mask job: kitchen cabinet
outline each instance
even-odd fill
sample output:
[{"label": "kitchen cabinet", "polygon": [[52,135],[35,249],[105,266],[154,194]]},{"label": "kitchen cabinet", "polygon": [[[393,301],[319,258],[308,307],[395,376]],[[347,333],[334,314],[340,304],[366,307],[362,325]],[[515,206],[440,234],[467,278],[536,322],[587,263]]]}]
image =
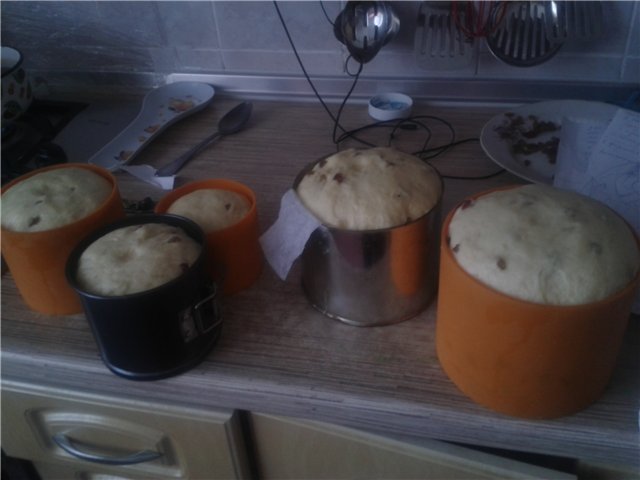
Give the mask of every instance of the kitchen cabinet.
[{"label": "kitchen cabinet", "polygon": [[129,401],[125,398],[96,398],[89,395],[52,389],[40,390],[12,382],[4,382],[2,396],[2,447],[6,454],[32,461],[42,478],[89,478],[93,475],[114,475],[119,478],[192,479],[214,479],[247,478],[249,473],[245,447],[237,415],[231,410],[205,411],[173,408],[151,402],[139,403]]},{"label": "kitchen cabinet", "polygon": [[[127,467],[122,476],[185,478],[201,466],[219,462],[219,471],[236,478],[245,477],[247,458],[261,462],[266,475],[281,473],[283,449],[270,455],[280,434],[284,443],[300,438],[315,438],[323,454],[335,453],[333,442],[342,442],[365,462],[384,458],[422,468],[441,453],[470,459],[479,453],[446,448],[454,443],[572,459],[582,465],[616,466],[624,471],[637,472],[640,467],[640,436],[638,432],[638,399],[640,395],[640,320],[632,316],[613,377],[599,401],[575,415],[549,420],[519,419],[497,414],[473,403],[450,382],[438,363],[434,342],[437,305],[433,303],[413,319],[386,327],[356,328],[325,317],[308,304],[300,287],[298,264],[283,281],[266,265],[255,285],[222,301],[223,328],[220,340],[203,362],[182,375],[154,382],[134,382],[113,375],[102,362],[85,315],[46,316],[35,313],[24,306],[9,272],[2,275],[2,360],[3,446],[9,455],[30,459],[41,468],[113,472],[110,468],[76,460],[44,437],[24,411],[44,407],[42,416],[68,402],[88,415],[118,419],[123,425],[140,424],[145,436],[118,440],[116,455],[159,446],[167,456],[144,467]],[[201,178],[226,177],[245,184],[255,191],[261,232],[276,220],[281,198],[304,165],[336,149],[331,139],[333,121],[314,103],[257,100],[247,129],[220,141],[194,159],[178,175],[176,186]],[[161,166],[197,143],[238,100],[216,96],[210,107],[169,128],[136,157],[136,163]],[[414,105],[414,114],[437,115],[454,125],[458,139],[476,138],[484,124],[505,105]],[[485,176],[500,168],[488,159],[477,142],[467,141],[430,161],[445,175]],[[484,180],[445,179],[443,214],[471,193],[523,181],[507,172]],[[165,192],[121,172],[115,173],[123,198],[133,201],[160,199]],[[252,437],[236,434],[239,411],[269,417],[255,422],[257,455],[242,448]],[[353,103],[344,108],[341,121],[348,129],[371,122],[364,104]],[[424,145],[424,132],[400,131],[393,144],[406,151],[417,151]],[[447,126],[432,125],[432,147],[450,140]],[[384,143],[378,130],[362,134],[367,140]],[[399,446],[394,439],[412,439],[408,445]],[[112,430],[104,438],[115,438]]]},{"label": "kitchen cabinet", "polygon": [[476,451],[459,446],[437,441],[424,441],[417,445],[359,431],[318,422],[298,420],[254,413],[250,422],[258,471],[262,479],[322,479],[384,478],[403,479],[431,478],[440,480],[451,479],[539,478],[568,480],[577,477],[572,474],[537,466],[491,454]]}]

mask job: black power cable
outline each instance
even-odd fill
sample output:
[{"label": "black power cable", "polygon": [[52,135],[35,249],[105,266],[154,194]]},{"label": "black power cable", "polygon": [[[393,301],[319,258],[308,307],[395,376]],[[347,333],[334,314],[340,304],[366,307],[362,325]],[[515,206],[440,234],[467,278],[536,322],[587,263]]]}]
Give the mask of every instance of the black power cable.
[{"label": "black power cable", "polygon": [[[355,89],[363,69],[363,63],[359,63],[358,69],[355,74],[349,73],[347,66],[351,56],[347,58],[345,68],[348,75],[353,76],[354,80],[348,92],[341,103],[336,116],[331,112],[314,85],[301,59],[276,0],[273,3],[288,40],[299,65],[308,83],[312,89],[316,97],[334,123],[332,139],[338,150],[340,143],[350,138],[370,147],[375,147],[376,145],[359,138],[355,135],[368,129],[385,127],[391,128],[388,143],[389,147],[398,129],[407,130],[416,130],[421,127],[427,134],[422,150],[413,153],[423,160],[427,161],[440,155],[460,144],[479,141],[479,138],[471,138],[455,141],[455,129],[451,123],[439,117],[428,115],[418,115],[399,120],[376,122],[351,130],[346,130],[340,123],[340,118],[348,100]],[[431,129],[421,120],[432,120],[442,123],[448,128],[451,135],[449,143],[435,147],[427,148],[432,136]],[[504,168],[490,174],[481,176],[464,176],[442,175],[443,178],[466,180],[474,180],[491,178],[505,172]],[[320,5],[328,21],[333,25],[321,0]],[[337,137],[338,129],[343,133]]]}]

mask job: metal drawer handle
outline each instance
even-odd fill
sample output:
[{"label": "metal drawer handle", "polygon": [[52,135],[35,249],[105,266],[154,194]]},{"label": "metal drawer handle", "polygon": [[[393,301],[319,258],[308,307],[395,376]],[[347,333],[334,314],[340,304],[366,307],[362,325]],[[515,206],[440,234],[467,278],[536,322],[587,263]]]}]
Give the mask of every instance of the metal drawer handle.
[{"label": "metal drawer handle", "polygon": [[79,459],[101,464],[112,465],[129,465],[147,462],[154,460],[162,456],[162,453],[149,450],[145,450],[121,457],[107,457],[86,452],[79,449],[74,441],[61,432],[52,437],[53,441],[66,452]]}]

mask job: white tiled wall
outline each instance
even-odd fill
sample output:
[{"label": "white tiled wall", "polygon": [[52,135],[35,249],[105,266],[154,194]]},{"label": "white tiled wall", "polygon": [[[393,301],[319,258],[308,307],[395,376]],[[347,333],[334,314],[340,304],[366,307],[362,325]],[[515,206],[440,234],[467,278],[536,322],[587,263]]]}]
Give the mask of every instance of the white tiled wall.
[{"label": "white tiled wall", "polygon": [[[301,76],[301,72],[278,17],[273,2],[215,1],[110,2],[106,1],[76,2],[59,1],[45,2],[7,1],[1,1],[2,44],[16,47],[25,53],[27,67],[53,83],[87,81],[157,84],[169,73],[273,75]],[[372,61],[364,66],[363,77],[386,79],[439,79],[493,81],[581,82],[635,88],[640,87],[640,6],[638,2],[614,1],[604,3],[606,36],[591,42],[569,41],[555,57],[540,66],[525,68],[509,66],[494,58],[482,42],[476,60],[464,69],[452,70],[418,67],[413,46],[419,2],[393,2],[401,20],[400,34]],[[314,77],[345,77],[346,49],[335,39],[331,23],[345,3],[323,1],[329,20],[325,17],[319,1],[285,1],[278,5],[308,71]]]}]

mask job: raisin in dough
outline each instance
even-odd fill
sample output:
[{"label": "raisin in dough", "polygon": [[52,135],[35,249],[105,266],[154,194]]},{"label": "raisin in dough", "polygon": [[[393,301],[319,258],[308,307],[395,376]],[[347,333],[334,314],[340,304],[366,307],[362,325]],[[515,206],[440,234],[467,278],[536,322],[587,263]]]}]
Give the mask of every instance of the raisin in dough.
[{"label": "raisin in dough", "polygon": [[184,216],[194,221],[207,233],[223,229],[233,225],[242,219],[250,209],[250,202],[242,195],[235,192],[219,189],[199,189],[183,196],[176,200],[169,208],[167,213]]},{"label": "raisin in dough", "polygon": [[602,299],[624,288],[636,275],[640,262],[638,247],[633,234],[626,223],[603,204],[579,194],[542,185],[528,185],[491,193],[463,203],[456,211],[450,223],[448,235],[450,246],[460,266],[475,278],[499,291],[520,299],[543,304],[566,305],[584,304]]}]

